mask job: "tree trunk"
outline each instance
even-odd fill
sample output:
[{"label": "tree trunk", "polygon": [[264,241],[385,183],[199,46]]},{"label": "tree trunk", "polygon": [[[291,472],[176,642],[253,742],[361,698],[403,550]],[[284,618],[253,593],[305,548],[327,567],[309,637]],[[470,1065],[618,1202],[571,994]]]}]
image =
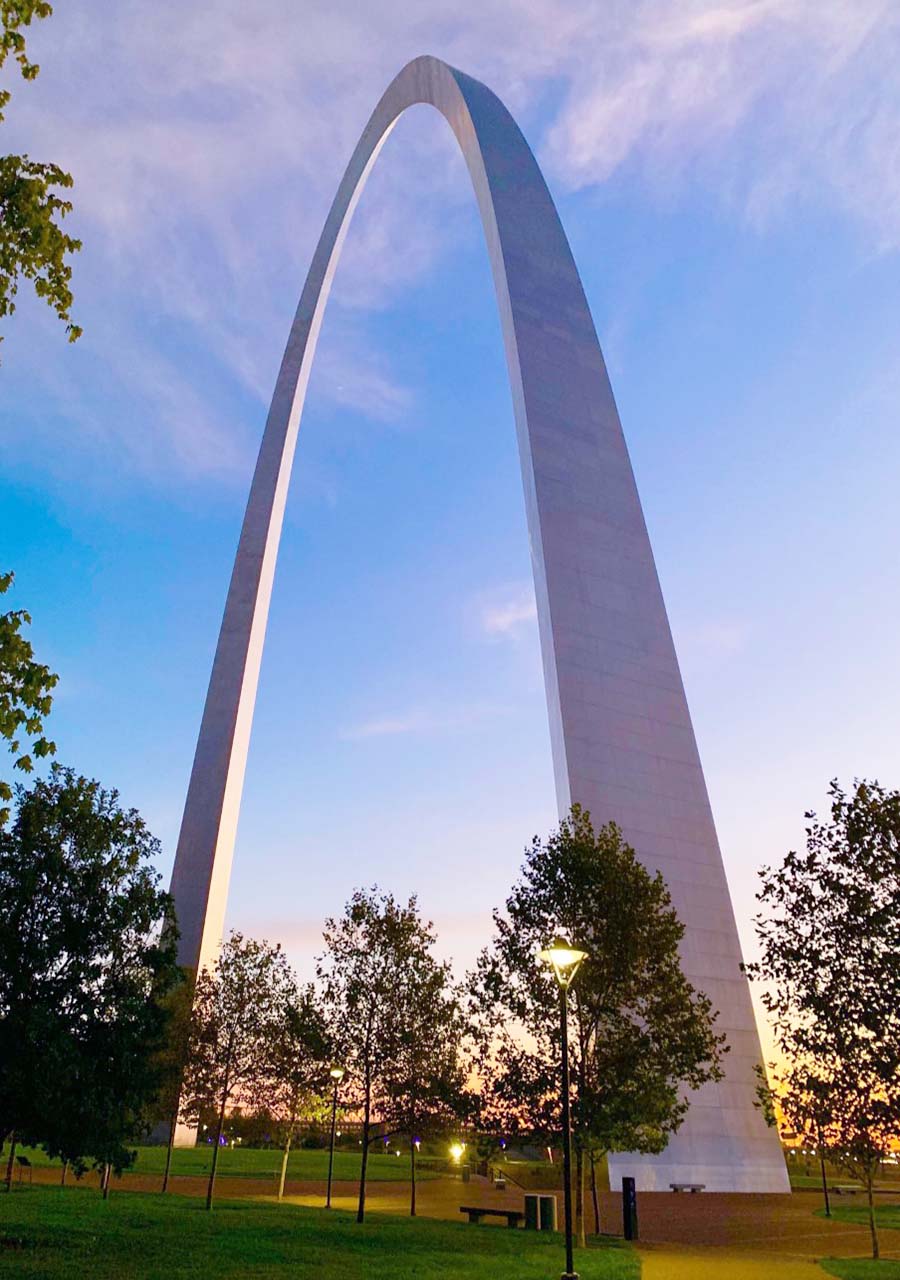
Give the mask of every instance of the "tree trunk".
[{"label": "tree trunk", "polygon": [[14,1163],[14,1159],[17,1142],[15,1131],[12,1131],[9,1136],[10,1147],[6,1172],[6,1189],[7,1193],[11,1192]]},{"label": "tree trunk", "polygon": [[873,1185],[874,1175],[871,1171],[867,1171],[866,1178],[866,1185],[869,1223],[872,1245],[872,1257],[877,1260],[880,1256],[879,1242],[876,1225],[873,1192]]},{"label": "tree trunk", "polygon": [[170,1176],[175,1137],[177,1122],[177,1109],[172,1117],[170,1125],[165,1166],[161,1191],[163,1194],[167,1193]]},{"label": "tree trunk", "polygon": [[105,1201],[109,1198],[111,1171],[111,1164],[105,1163],[101,1180],[102,1196]]},{"label": "tree trunk", "polygon": [[365,1215],[365,1194],[371,1117],[370,1113],[371,1103],[371,1082],[367,1070],[365,1084],[364,1112],[362,1136],[362,1155],[360,1175],[357,1223],[363,1223]]},{"label": "tree trunk", "polygon": [[206,1207],[207,1211],[211,1210],[213,1201],[214,1188],[219,1152],[224,1126],[225,1109],[227,1100],[227,1091],[223,1092],[218,1119],[217,1130],[206,1199]]},{"label": "tree trunk", "polygon": [[66,1184],[66,1179],[69,1166],[69,1161],[65,1160],[62,1165],[61,1180],[60,1185],[64,1187]]},{"label": "tree trunk", "polygon": [[289,1128],[283,1152],[280,1174],[278,1192],[278,1199],[280,1202],[283,1198],[289,1156],[292,1140],[292,1129]]},{"label": "tree trunk", "polygon": [[591,1191],[594,1215],[595,1229],[595,1233],[598,1237],[601,1232],[601,1227],[599,1203],[596,1175],[596,1163],[593,1151],[590,1152],[590,1177]]},{"label": "tree trunk", "polygon": [[576,1149],[576,1167],[575,1210],[576,1228],[578,1243],[583,1249],[586,1245],[585,1212],[585,1162],[583,1149],[579,1145]]},{"label": "tree trunk", "polygon": [[416,1216],[416,1146],[414,1138],[410,1137],[410,1144],[411,1168],[410,1201],[410,1216]]}]

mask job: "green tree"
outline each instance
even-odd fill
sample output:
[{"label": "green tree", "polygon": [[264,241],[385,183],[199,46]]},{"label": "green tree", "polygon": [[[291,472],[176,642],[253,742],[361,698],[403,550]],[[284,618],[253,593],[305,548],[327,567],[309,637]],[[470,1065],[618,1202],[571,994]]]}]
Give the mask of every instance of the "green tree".
[{"label": "green tree", "polygon": [[311,983],[285,993],[284,1005],[278,1010],[268,1041],[264,1068],[250,1083],[244,1093],[246,1102],[256,1110],[267,1112],[282,1150],[282,1161],[279,1180],[278,1199],[283,1197],[289,1154],[301,1121],[324,1121],[328,1113],[329,1070],[332,1064],[332,1049],[324,1015]]},{"label": "green tree", "polygon": [[148,1125],[152,1132],[164,1126],[167,1132],[167,1149],[161,1190],[164,1194],[168,1192],[180,1105],[185,1061],[189,1050],[194,994],[194,974],[184,967],[181,971],[181,980],[166,993],[163,1002],[167,1033],[154,1054],[159,1083],[148,1114]]},{"label": "green tree", "polygon": [[[83,330],[71,321],[70,312],[73,299],[70,286],[72,269],[68,258],[82,247],[80,241],[63,232],[61,223],[73,206],[57,192],[73,187],[73,177],[54,164],[34,162],[26,155],[0,155],[0,317],[13,314],[20,279],[32,280],[37,295],[46,300],[66,326],[69,342],[75,342]],[[53,12],[48,0],[0,0],[0,70],[11,57],[25,80],[34,80],[40,68],[28,58],[24,31],[34,19],[44,19]],[[0,91],[0,122],[12,95],[8,89]]]},{"label": "green tree", "polygon": [[87,1161],[120,1169],[134,1158],[128,1147],[144,1132],[147,1109],[160,1083],[154,1056],[165,1035],[165,996],[178,979],[174,932],[168,923],[170,904],[152,864],[160,848],[137,812],[120,808],[117,794],[54,764],[47,780],[37,781],[29,791],[18,785],[13,822],[0,830],[0,1139],[11,1134],[83,1169]]},{"label": "green tree", "polygon": [[[32,645],[23,633],[23,628],[31,623],[31,617],[26,610],[15,610],[0,614],[0,737],[5,738],[10,750],[15,755],[14,767],[24,772],[32,772],[34,757],[46,757],[56,752],[55,744],[44,736],[44,720],[50,711],[52,702],[51,690],[57,685],[58,677],[45,666],[35,662]],[[0,828],[8,821],[10,810],[7,803],[12,799],[12,787],[0,778]],[[5,594],[13,584],[14,573],[0,573],[0,595]],[[30,747],[22,749],[22,735],[32,739]]]},{"label": "green tree", "polygon": [[867,1190],[873,1257],[879,1254],[872,1185],[880,1162],[900,1140],[900,792],[887,790],[876,782],[856,781],[849,796],[834,780],[829,786],[830,820],[822,820],[808,811],[805,852],[789,851],[780,867],[763,867],[758,900],[763,907],[755,922],[761,950],[761,960],[747,967],[751,977],[762,984],[761,1001],[772,1018],[783,1067],[775,1074],[779,1104],[794,1129],[813,1133],[831,1160],[858,1176]]},{"label": "green tree", "polygon": [[595,831],[588,813],[576,806],[545,841],[535,836],[504,912],[494,912],[495,937],[480,958],[470,984],[483,1021],[481,1060],[488,1128],[507,1132],[528,1131],[552,1142],[560,1133],[560,1065],[559,990],[551,972],[537,954],[560,931],[588,954],[569,993],[569,1032],[573,1138],[576,1160],[576,1218],[584,1241],[584,1181],[587,1166],[603,1153],[621,1151],[660,1152],[680,1125],[689,1107],[689,1091],[720,1077],[724,1038],[714,1031],[715,1014],[707,997],[693,988],[682,973],[678,949],[683,933],[664,881],[644,868],[614,822]]},{"label": "green tree", "polygon": [[190,1123],[198,1123],[202,1112],[213,1111],[217,1117],[215,1142],[206,1199],[206,1210],[212,1209],[218,1160],[228,1106],[250,1099],[265,1078],[284,1007],[290,1002],[296,983],[280,945],[246,938],[234,930],[223,946],[212,969],[204,968],[197,977],[182,1096],[182,1117]]},{"label": "green tree", "polygon": [[316,966],[337,1054],[348,1071],[344,1090],[362,1113],[362,1154],[357,1221],[364,1222],[368,1158],[374,1122],[384,1114],[389,1074],[403,1043],[404,1030],[415,1025],[419,1017],[419,1001],[425,988],[423,976],[432,972],[434,963],[430,952],[435,938],[430,925],[422,921],[414,895],[405,906],[375,889],[354,891],[340,920],[327,919],[324,932],[325,949]]},{"label": "green tree", "polygon": [[[409,983],[403,1010],[394,1031],[391,1059],[384,1070],[382,1108],[382,1118],[389,1132],[403,1135],[410,1153],[410,1216],[416,1216],[416,1172],[417,1142],[448,1133],[474,1121],[478,1112],[477,1099],[467,1086],[470,1073],[470,1057],[466,1050],[472,1041],[472,1029],[460,989],[452,982],[449,963],[439,962],[427,952],[419,956]],[[435,941],[431,926],[427,926],[431,946]]]}]

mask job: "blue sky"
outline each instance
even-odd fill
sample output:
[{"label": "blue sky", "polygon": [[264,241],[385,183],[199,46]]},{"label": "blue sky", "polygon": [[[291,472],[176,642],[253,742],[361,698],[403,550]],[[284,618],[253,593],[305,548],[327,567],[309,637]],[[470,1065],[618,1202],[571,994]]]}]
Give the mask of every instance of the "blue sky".
[{"label": "blue sky", "polygon": [[[698,0],[597,5],[591,0],[380,5],[212,1],[201,7],[90,0],[60,9],[32,38],[41,77],[14,87],[3,146],[63,163],[75,174],[78,345],[25,294],[2,344],[0,563],[17,571],[15,602],[32,610],[36,649],[62,676],[52,724],[61,759],[120,788],[161,837],[168,874],[247,485],[277,364],[318,230],[356,137],[388,79],[410,56],[431,51],[487,81],[512,108],[540,159],[574,247],[613,379],[663,582],[743,937],[750,946],[755,868],[802,840],[802,810],[822,803],[828,778],[864,775],[899,784],[897,634],[900,215],[900,29],[893,5],[876,0]],[[329,307],[301,435],[264,661],[228,914],[232,925],[283,940],[304,970],[316,950],[321,922],[361,883],[417,892],[461,968],[482,944],[530,836],[555,820],[549,747],[511,408],[486,256],[466,174],[443,120],[423,107],[408,114],[388,142],[358,210]]]}]

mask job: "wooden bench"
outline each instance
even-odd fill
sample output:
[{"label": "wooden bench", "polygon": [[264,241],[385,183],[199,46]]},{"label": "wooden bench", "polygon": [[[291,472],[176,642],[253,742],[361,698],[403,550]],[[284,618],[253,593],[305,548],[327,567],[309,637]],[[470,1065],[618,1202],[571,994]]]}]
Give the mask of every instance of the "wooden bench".
[{"label": "wooden bench", "polygon": [[862,1189],[859,1186],[851,1184],[838,1184],[830,1188],[836,1195],[854,1195]]},{"label": "wooden bench", "polygon": [[705,1184],[679,1183],[671,1183],[670,1188],[674,1193],[688,1192],[692,1194],[702,1192],[705,1188]]},{"label": "wooden bench", "polygon": [[460,1206],[460,1212],[468,1214],[468,1219],[470,1223],[478,1224],[484,1216],[506,1217],[508,1228],[517,1228],[524,1216],[523,1211],[469,1206]]}]

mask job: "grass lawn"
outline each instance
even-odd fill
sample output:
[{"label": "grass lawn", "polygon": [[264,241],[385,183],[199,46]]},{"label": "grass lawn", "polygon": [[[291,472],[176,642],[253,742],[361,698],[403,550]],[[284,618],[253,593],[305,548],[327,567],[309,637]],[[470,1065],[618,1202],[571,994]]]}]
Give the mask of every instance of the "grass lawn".
[{"label": "grass lawn", "polygon": [[[34,1187],[0,1195],[0,1274],[55,1280],[84,1274],[94,1280],[168,1280],[206,1275],[221,1280],[287,1280],[491,1280],[506,1276],[522,1280],[545,1280],[560,1273],[564,1260],[561,1239],[497,1227],[405,1219],[375,1213],[361,1228],[348,1213],[265,1203],[221,1202],[208,1214],[196,1200],[117,1192],[105,1203],[95,1190]],[[640,1280],[640,1259],[627,1246],[614,1243],[577,1252],[577,1268],[583,1280]]]},{"label": "grass lawn", "polygon": [[826,1259],[819,1264],[827,1274],[843,1280],[900,1280],[900,1261],[893,1260],[849,1259]]},{"label": "grass lawn", "polygon": [[[281,1151],[227,1146],[221,1150],[216,1177],[240,1176],[273,1179],[280,1169]],[[327,1175],[328,1151],[299,1149],[291,1152],[287,1178],[306,1181],[325,1181]],[[368,1178],[372,1181],[409,1181],[409,1157],[371,1153],[368,1165]],[[178,1148],[173,1153],[173,1173],[178,1174],[204,1175],[209,1173],[213,1148],[204,1145],[192,1148]],[[133,1173],[162,1175],[165,1163],[166,1147],[139,1147]],[[361,1159],[358,1152],[336,1151],[334,1174],[336,1180],[357,1181],[359,1176]],[[60,1166],[60,1161],[52,1161],[40,1150],[17,1148],[17,1153],[26,1155],[35,1166]],[[437,1175],[419,1167],[416,1174],[423,1179]],[[5,1155],[0,1162],[5,1170]]]},{"label": "grass lawn", "polygon": [[[821,1263],[822,1268],[829,1274],[844,1280],[900,1280],[900,1261],[892,1260],[852,1259],[824,1259]],[[868,1212],[865,1203],[852,1205],[836,1204],[832,1200],[832,1217],[836,1220],[868,1225]],[[876,1221],[879,1226],[900,1230],[900,1204],[876,1204]],[[825,1212],[820,1210],[819,1217]]]},{"label": "grass lawn", "polygon": [[[831,1203],[832,1218],[838,1221],[850,1222],[868,1225],[868,1209],[863,1196],[862,1203],[851,1204],[836,1203],[833,1197]],[[880,1226],[896,1230],[900,1229],[900,1204],[892,1203],[876,1203],[875,1210],[876,1223]],[[819,1209],[819,1216],[824,1215],[824,1209]]]}]

